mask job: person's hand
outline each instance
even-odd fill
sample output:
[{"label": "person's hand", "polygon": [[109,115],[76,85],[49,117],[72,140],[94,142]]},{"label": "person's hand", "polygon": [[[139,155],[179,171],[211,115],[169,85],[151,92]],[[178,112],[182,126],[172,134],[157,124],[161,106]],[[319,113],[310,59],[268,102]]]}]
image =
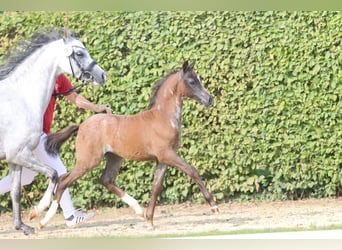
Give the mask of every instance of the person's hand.
[{"label": "person's hand", "polygon": [[97,108],[96,112],[99,112],[97,113],[105,111],[107,114],[112,114],[112,109],[108,107],[105,105],[98,105]]}]

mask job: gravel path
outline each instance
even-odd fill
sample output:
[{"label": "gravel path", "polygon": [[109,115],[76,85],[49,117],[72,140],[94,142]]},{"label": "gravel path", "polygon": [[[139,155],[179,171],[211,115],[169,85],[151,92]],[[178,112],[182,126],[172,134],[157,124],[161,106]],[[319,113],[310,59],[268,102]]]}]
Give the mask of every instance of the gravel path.
[{"label": "gravel path", "polygon": [[[133,210],[129,208],[105,208],[96,210],[96,216],[86,223],[77,228],[70,229],[66,227],[62,216],[60,213],[42,230],[36,229],[36,235],[27,236],[13,229],[11,214],[0,215],[0,239],[13,239],[24,238],[41,239],[52,238],[117,237],[131,238],[150,237],[162,237],[180,235],[185,235],[191,233],[214,233],[219,234],[233,232],[246,229],[252,230],[263,229],[290,228],[295,228],[299,230],[313,229],[320,227],[335,225],[342,229],[342,198],[331,198],[327,199],[313,199],[297,201],[251,202],[238,203],[234,202],[219,204],[220,214],[216,215],[211,213],[208,204],[193,204],[187,203],[176,205],[161,205],[156,207],[154,221],[156,228],[154,231],[147,231],[144,221],[135,217]],[[23,214],[24,222],[35,227],[38,223],[38,219],[28,222],[26,218],[27,214]]]}]

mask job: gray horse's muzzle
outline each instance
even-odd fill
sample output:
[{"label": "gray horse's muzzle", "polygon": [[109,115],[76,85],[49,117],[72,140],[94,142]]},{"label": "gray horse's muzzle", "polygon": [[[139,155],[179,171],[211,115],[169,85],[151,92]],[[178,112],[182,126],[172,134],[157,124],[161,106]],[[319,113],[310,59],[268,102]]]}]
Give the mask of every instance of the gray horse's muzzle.
[{"label": "gray horse's muzzle", "polygon": [[[105,82],[106,80],[106,73],[100,68],[95,60],[93,60],[85,69],[81,69],[81,74],[79,78],[80,79],[83,81],[88,81],[86,82],[94,81],[97,83],[101,84]],[[95,69],[96,66],[98,66],[98,69]]]}]

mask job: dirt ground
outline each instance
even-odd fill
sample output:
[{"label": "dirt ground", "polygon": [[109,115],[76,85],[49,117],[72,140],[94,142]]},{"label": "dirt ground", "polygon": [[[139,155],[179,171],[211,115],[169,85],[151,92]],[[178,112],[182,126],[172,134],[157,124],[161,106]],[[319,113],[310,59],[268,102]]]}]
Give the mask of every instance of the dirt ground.
[{"label": "dirt ground", "polygon": [[[187,203],[176,205],[160,205],[156,207],[154,221],[155,227],[155,231],[148,231],[143,220],[136,217],[133,211],[129,208],[117,208],[96,210],[96,216],[79,227],[70,229],[66,227],[61,213],[57,214],[49,224],[42,230],[37,229],[34,235],[26,236],[21,232],[13,229],[11,214],[0,215],[0,239],[19,239],[74,238],[108,238],[119,237],[128,238],[153,237],[162,237],[204,232],[209,233],[215,232],[220,233],[225,232],[227,233],[247,229],[271,229],[280,228],[313,229],[317,227],[322,227],[334,225],[338,225],[342,227],[342,198],[330,198],[328,199],[314,199],[295,201],[253,202],[248,202],[240,203],[234,202],[219,204],[220,213],[217,215],[211,213],[209,205],[205,204],[193,204]],[[27,214],[23,214],[23,221],[36,228],[39,220],[27,221]]]}]

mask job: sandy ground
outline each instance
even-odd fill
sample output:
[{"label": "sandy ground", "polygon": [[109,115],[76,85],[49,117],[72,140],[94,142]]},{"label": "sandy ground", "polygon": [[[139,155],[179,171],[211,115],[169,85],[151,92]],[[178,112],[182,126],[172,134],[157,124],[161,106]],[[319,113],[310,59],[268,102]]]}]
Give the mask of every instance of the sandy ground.
[{"label": "sandy ground", "polygon": [[[295,201],[253,202],[248,202],[240,203],[234,202],[219,204],[220,213],[217,215],[211,213],[209,205],[205,204],[193,204],[187,203],[176,205],[160,205],[156,207],[154,220],[155,230],[151,231],[147,231],[145,222],[141,218],[136,218],[133,211],[129,208],[107,208],[96,210],[96,216],[87,222],[76,228],[67,228],[61,213],[57,214],[49,224],[42,230],[37,229],[34,235],[26,236],[21,232],[13,229],[11,214],[0,215],[0,239],[28,239],[67,238],[113,238],[118,237],[129,238],[152,237],[174,237],[180,235],[186,235],[190,233],[222,234],[227,234],[246,229],[252,230],[265,229],[271,231],[278,228],[289,228],[299,230],[314,229],[318,227],[323,227],[337,225],[342,230],[342,198],[330,198],[328,199],[314,199]],[[23,214],[23,218],[24,222],[34,227],[38,225],[38,219],[31,221],[27,221],[27,214]]]}]

